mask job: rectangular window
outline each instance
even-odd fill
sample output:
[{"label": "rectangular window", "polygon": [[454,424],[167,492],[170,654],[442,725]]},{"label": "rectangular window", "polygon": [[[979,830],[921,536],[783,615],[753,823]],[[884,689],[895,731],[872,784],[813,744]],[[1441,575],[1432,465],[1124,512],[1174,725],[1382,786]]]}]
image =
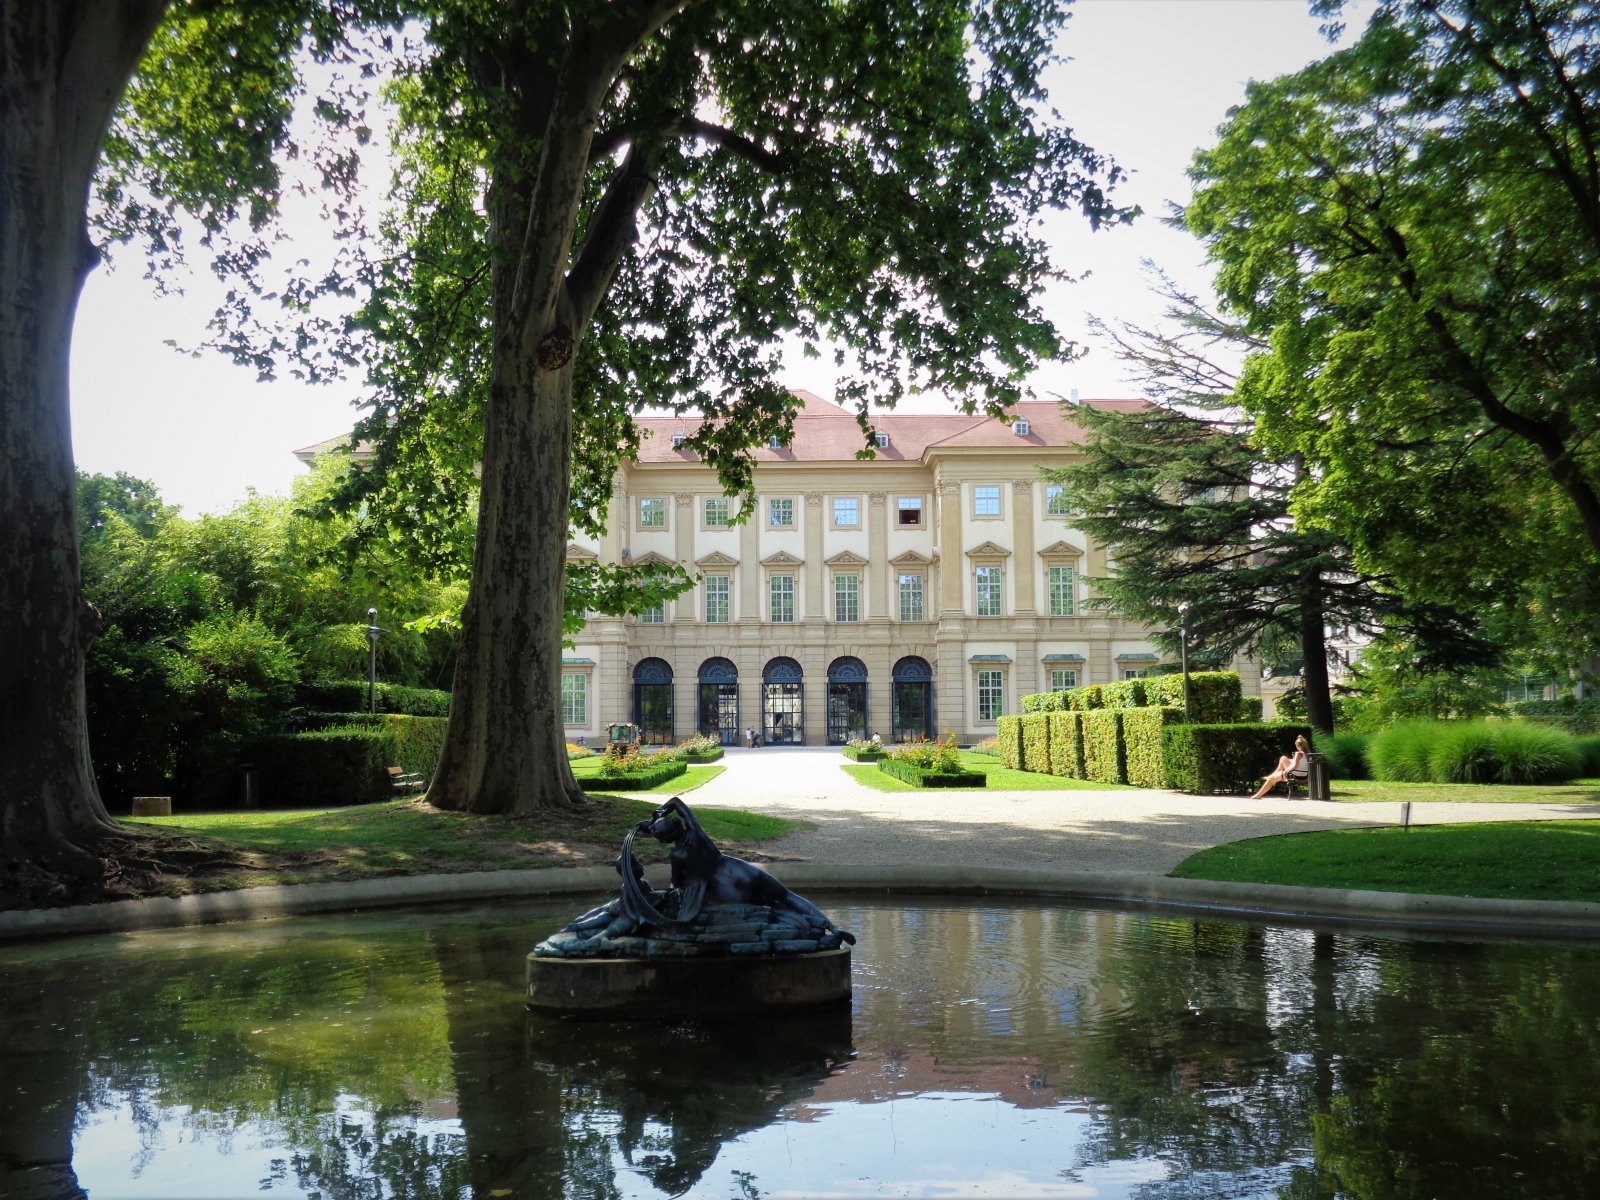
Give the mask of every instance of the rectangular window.
[{"label": "rectangular window", "polygon": [[857,497],[834,497],[833,502],[833,524],[837,527],[853,528],[859,526],[859,502]]},{"label": "rectangular window", "polygon": [[1150,668],[1124,668],[1122,674],[1123,680],[1130,680],[1148,677],[1150,673]]},{"label": "rectangular window", "polygon": [[665,624],[665,603],[663,602],[644,609],[640,612],[640,622],[647,624]]},{"label": "rectangular window", "polygon": [[1070,510],[1067,500],[1065,487],[1061,485],[1046,485],[1046,515],[1051,516],[1065,516],[1070,515]]},{"label": "rectangular window", "polygon": [[728,623],[730,619],[730,577],[726,575],[706,575],[705,580],[705,623]]},{"label": "rectangular window", "polygon": [[562,700],[563,722],[567,725],[587,725],[587,675],[582,673],[562,673]]},{"label": "rectangular window", "polygon": [[714,497],[704,499],[704,524],[708,527],[725,527],[729,525],[729,502],[727,497]]},{"label": "rectangular window", "polygon": [[769,503],[769,527],[774,528],[794,528],[794,502],[792,498],[770,498]]},{"label": "rectangular window", "polygon": [[979,670],[977,676],[978,719],[982,721],[993,721],[1004,714],[1004,672],[1000,670]]},{"label": "rectangular window", "polygon": [[770,621],[776,623],[792,623],[795,619],[794,588],[794,577],[790,575],[774,575],[769,578],[769,603]]},{"label": "rectangular window", "polygon": [[982,617],[1002,616],[1002,600],[1001,569],[996,566],[980,566],[975,569],[976,595],[976,615]]},{"label": "rectangular window", "polygon": [[900,618],[901,622],[924,621],[924,577],[919,574],[901,574],[899,578]]},{"label": "rectangular window", "polygon": [[1077,670],[1073,668],[1050,668],[1050,691],[1061,691],[1078,687],[1077,678]]},{"label": "rectangular window", "polygon": [[1049,616],[1073,615],[1075,611],[1075,569],[1069,566],[1049,566],[1048,572]]},{"label": "rectangular window", "polygon": [[1001,517],[1001,494],[999,486],[975,486],[973,490],[973,517]]},{"label": "rectangular window", "polygon": [[852,574],[835,575],[835,622],[855,622],[859,620],[859,576]]},{"label": "rectangular window", "polygon": [[666,503],[664,498],[640,498],[639,503],[639,525],[641,529],[658,529],[666,527]]},{"label": "rectangular window", "polygon": [[912,527],[921,526],[923,522],[923,506],[921,497],[900,497],[897,501],[897,524],[901,527]]}]

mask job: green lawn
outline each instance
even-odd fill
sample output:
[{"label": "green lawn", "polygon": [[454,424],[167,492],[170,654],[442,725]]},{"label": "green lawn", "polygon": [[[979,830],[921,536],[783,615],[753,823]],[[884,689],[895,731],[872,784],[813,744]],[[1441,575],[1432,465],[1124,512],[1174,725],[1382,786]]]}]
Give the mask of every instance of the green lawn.
[{"label": "green lawn", "polygon": [[[370,805],[311,810],[240,811],[125,819],[131,824],[154,828],[237,854],[241,862],[178,890],[214,890],[263,884],[471,870],[608,864],[615,859],[627,830],[655,807],[648,801],[594,794],[583,810],[533,819],[486,817],[436,810],[411,797]],[[734,847],[780,837],[800,827],[795,823],[763,815],[727,810],[705,810],[698,814],[705,829],[719,844]],[[664,857],[652,843],[645,861]]]},{"label": "green lawn", "polygon": [[1175,877],[1489,898],[1600,901],[1600,820],[1492,823],[1324,831],[1257,838],[1216,847],[1189,857],[1172,872]]},{"label": "green lawn", "polygon": [[[1600,779],[1583,779],[1561,784],[1531,785],[1400,783],[1393,782],[1332,780],[1330,789],[1332,801],[1358,802],[1411,801],[1417,803],[1431,802],[1568,803],[1600,804]],[[1296,795],[1304,795],[1303,787]]]},{"label": "green lawn", "polygon": [[1125,786],[1051,776],[1007,768],[1000,758],[961,750],[960,757],[963,769],[982,773],[988,777],[983,789],[921,789],[884,773],[874,764],[844,763],[843,770],[853,778],[869,787],[885,792],[914,790],[945,791],[1014,790],[1019,791],[1115,789]]}]

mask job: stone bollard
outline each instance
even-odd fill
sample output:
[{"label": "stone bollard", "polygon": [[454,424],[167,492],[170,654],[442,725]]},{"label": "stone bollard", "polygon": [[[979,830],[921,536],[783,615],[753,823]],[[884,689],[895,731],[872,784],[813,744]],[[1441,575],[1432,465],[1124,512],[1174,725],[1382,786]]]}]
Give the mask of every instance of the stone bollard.
[{"label": "stone bollard", "polygon": [[134,796],[132,800],[132,810],[131,815],[136,817],[147,816],[170,816],[172,812],[171,796]]}]

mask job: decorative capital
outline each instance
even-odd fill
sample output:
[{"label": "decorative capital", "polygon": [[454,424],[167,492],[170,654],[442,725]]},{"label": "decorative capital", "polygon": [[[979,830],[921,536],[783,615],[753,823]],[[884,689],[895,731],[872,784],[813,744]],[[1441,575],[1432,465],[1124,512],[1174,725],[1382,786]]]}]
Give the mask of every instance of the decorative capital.
[{"label": "decorative capital", "polygon": [[675,497],[678,508],[689,508],[693,506],[695,498],[694,493],[680,492]]},{"label": "decorative capital", "polygon": [[887,493],[883,492],[868,492],[868,498],[870,506],[874,508],[882,508],[886,505]]},{"label": "decorative capital", "polygon": [[1017,479],[1012,482],[1014,494],[1020,497],[1026,497],[1031,494],[1034,484],[1033,479]]},{"label": "decorative capital", "polygon": [[939,481],[936,485],[937,489],[943,494],[947,496],[958,497],[961,489],[961,483],[952,481]]},{"label": "decorative capital", "polygon": [[804,496],[806,504],[811,507],[820,507],[823,502],[823,494],[819,492],[807,492]]}]

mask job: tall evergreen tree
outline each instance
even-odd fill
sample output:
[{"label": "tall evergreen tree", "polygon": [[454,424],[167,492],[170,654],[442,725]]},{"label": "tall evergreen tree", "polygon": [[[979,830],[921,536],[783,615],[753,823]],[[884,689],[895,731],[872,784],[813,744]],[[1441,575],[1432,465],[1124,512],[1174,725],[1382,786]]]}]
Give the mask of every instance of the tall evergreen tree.
[{"label": "tall evergreen tree", "polygon": [[1254,423],[1233,400],[1234,363],[1253,346],[1252,337],[1161,279],[1159,287],[1167,302],[1167,329],[1096,325],[1151,398],[1149,405],[1131,412],[1080,406],[1071,415],[1088,433],[1082,461],[1044,474],[1063,485],[1076,521],[1091,537],[1111,546],[1115,571],[1094,583],[1098,603],[1164,631],[1157,638],[1176,650],[1180,603],[1189,603],[1186,619],[1192,655],[1223,657],[1287,642],[1299,648],[1309,721],[1318,729],[1332,732],[1334,720],[1329,674],[1329,630],[1351,629],[1370,636],[1385,628],[1417,632],[1438,654],[1459,652],[1465,631],[1459,618],[1447,610],[1409,605],[1383,580],[1356,569],[1348,546],[1330,529],[1300,525],[1291,515],[1292,494],[1305,480],[1304,460],[1295,453],[1277,459],[1259,448]]}]

